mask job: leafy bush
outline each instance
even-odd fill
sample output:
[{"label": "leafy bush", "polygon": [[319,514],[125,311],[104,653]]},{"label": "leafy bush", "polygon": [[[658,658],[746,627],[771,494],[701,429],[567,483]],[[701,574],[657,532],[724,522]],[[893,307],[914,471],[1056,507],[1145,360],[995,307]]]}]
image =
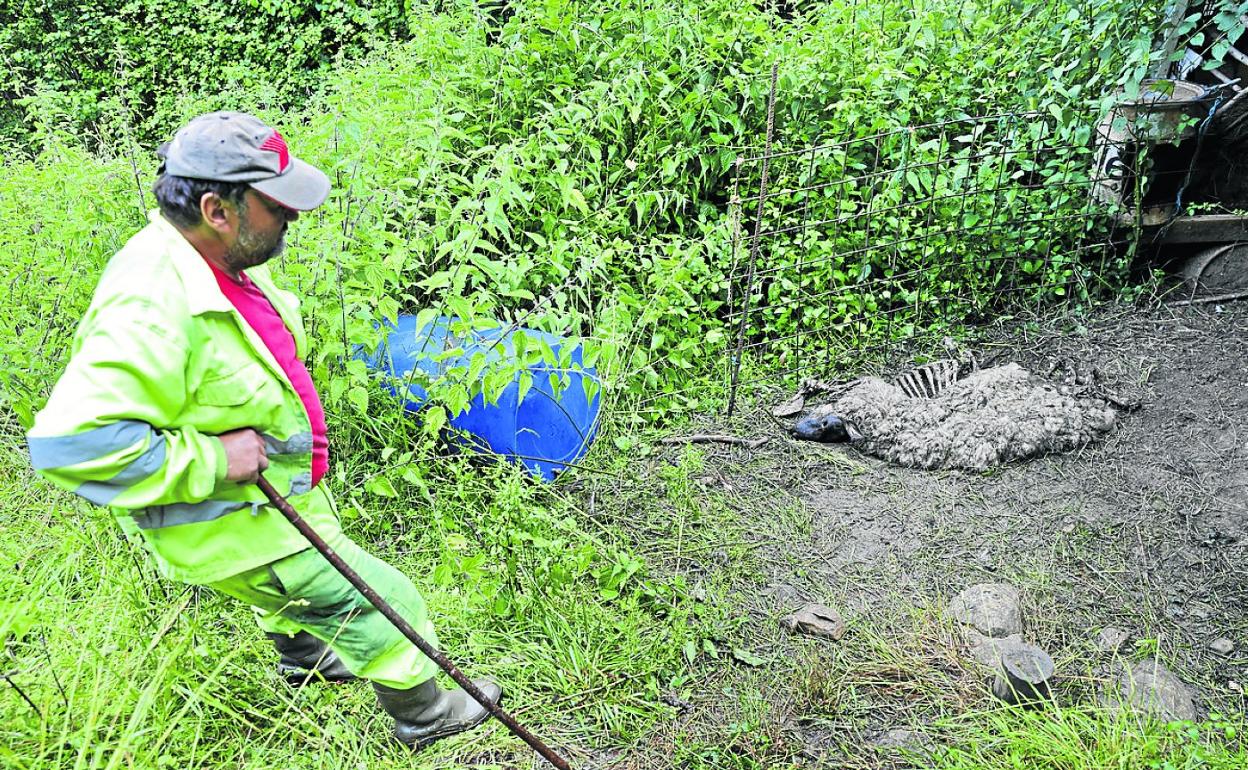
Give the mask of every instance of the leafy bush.
[{"label": "leafy bush", "polygon": [[15,418],[25,426],[45,399],[53,378],[63,367],[70,337],[88,303],[102,265],[143,222],[139,181],[126,159],[94,157],[83,149],[52,142],[35,161],[8,161],[0,194],[0,240],[7,245],[4,260],[4,300],[6,308],[0,342],[6,366],[0,368],[0,414],[8,424]]},{"label": "leafy bush", "polygon": [[[1075,6],[1066,0],[931,2],[916,10],[907,4],[813,4],[807,14],[785,22],[754,6],[715,0],[666,5],[632,2],[597,8],[556,0],[517,3],[488,44],[477,7],[413,8],[404,18],[413,39],[378,48],[359,62],[321,73],[321,93],[298,112],[279,108],[268,85],[217,96],[174,95],[171,64],[154,56],[159,36],[143,38],[142,76],[120,86],[129,101],[150,107],[136,133],[113,132],[96,147],[101,159],[66,155],[54,115],[82,120],[56,93],[28,102],[38,116],[36,140],[56,149],[32,162],[10,163],[10,169],[51,189],[97,180],[114,188],[109,217],[72,207],[45,231],[26,233],[31,214],[14,213],[10,243],[48,250],[62,247],[63,231],[92,233],[81,269],[58,279],[86,281],[121,240],[125,227],[100,238],[100,221],[138,222],[138,211],[120,212],[136,174],[145,187],[153,174],[150,153],[137,151],[144,131],[226,103],[256,111],[283,128],[296,152],[330,171],[337,187],[327,206],[300,222],[282,271],[304,297],[315,349],[312,368],[334,413],[377,414],[379,392],[351,353],[378,344],[378,322],[401,312],[445,312],[472,324],[491,318],[578,338],[604,376],[607,395],[659,413],[700,403],[687,386],[711,372],[730,329],[724,304],[733,257],[729,200],[738,158],[757,149],[766,126],[767,67],[780,64],[776,148],[797,148],[830,138],[861,138],[923,122],[1005,111],[1033,110],[1043,115],[1016,140],[1032,146],[1087,147],[1091,109],[1147,56],[1154,6],[1108,0]],[[922,272],[923,252],[861,261],[861,232],[780,245],[769,257],[778,276],[756,301],[791,306],[760,317],[751,334],[782,337],[799,323],[844,324],[863,314],[912,305],[924,311],[858,330],[867,339],[939,317],[962,318],[1004,281],[1045,291],[1079,266],[1038,258],[1079,234],[1050,228],[1018,233],[1024,247],[1011,262],[984,262],[1020,244],[961,241],[944,245],[959,257],[938,273]],[[270,21],[255,30],[356,29],[295,48],[295,56],[274,57],[274,35],[249,53],[299,72],[371,34],[397,34],[398,9],[255,3],[245,12]],[[876,153],[942,156],[943,163],[889,184],[849,189],[849,206],[889,207],[915,191],[953,190],[963,176],[1002,173],[919,139],[877,147]],[[900,208],[889,224],[897,233],[937,238],[948,217],[981,217],[1005,224],[1040,209],[1066,215],[1083,212],[1083,202],[1067,188],[1037,184],[1032,192],[982,210],[917,211]],[[515,372],[485,373],[477,361],[434,387],[434,401],[454,413],[483,385],[495,394]],[[223,10],[182,28],[195,53],[170,57],[189,71],[208,71]],[[1007,169],[1049,181],[1086,178],[1087,154],[1072,150],[1042,167]],[[76,283],[61,301],[48,343],[57,351],[88,290]],[[104,19],[77,61],[103,79],[110,76],[90,54],[128,28]],[[867,159],[842,155],[800,172],[819,182],[851,174]],[[896,274],[885,295],[852,291],[865,275]],[[66,3],[26,17],[15,29],[68,17],[75,6]],[[817,217],[834,217],[847,202],[827,196],[805,202]],[[845,304],[801,301],[834,291],[845,292]],[[535,345],[526,358],[557,364],[551,351]],[[152,3],[127,6],[118,18],[157,11]],[[447,414],[434,409],[426,423],[434,433]],[[60,364],[54,359],[29,377],[45,377]],[[951,295],[972,297],[969,307],[946,301]],[[1121,276],[1095,276],[1114,287]],[[797,176],[774,185],[800,187]]]},{"label": "leafy bush", "polygon": [[[407,37],[403,0],[244,0],[238,3],[215,3],[204,0],[138,0],[117,4],[70,0],[2,0],[0,8],[0,86],[0,134],[21,135],[51,100],[69,132],[104,139],[122,123],[136,118],[139,137],[150,141],[168,132],[186,112],[188,96],[198,110],[205,102],[224,107],[261,99],[281,107],[301,103],[335,61],[347,60],[393,40]],[[24,101],[36,93],[43,94],[40,103]]]}]

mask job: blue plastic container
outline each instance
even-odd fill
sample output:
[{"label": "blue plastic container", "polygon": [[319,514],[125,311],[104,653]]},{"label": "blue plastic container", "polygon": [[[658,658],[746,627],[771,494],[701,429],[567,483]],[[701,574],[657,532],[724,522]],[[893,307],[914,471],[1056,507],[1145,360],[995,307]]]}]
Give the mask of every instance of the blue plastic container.
[{"label": "blue plastic container", "polygon": [[[584,455],[595,436],[600,409],[599,383],[594,368],[581,369],[582,357],[579,347],[571,355],[572,369],[558,369],[542,363],[531,366],[532,383],[523,400],[519,402],[520,374],[510,383],[496,403],[487,403],[479,393],[464,412],[449,419],[450,426],[468,437],[464,443],[478,451],[496,454],[520,462],[534,475],[547,480]],[[546,340],[558,357],[565,340],[557,336],[525,328],[509,330],[503,326],[453,335],[450,328],[456,319],[440,316],[418,330],[415,315],[401,315],[380,350],[366,361],[371,368],[386,375],[391,391],[404,400],[405,410],[418,414],[428,397],[424,389],[415,383],[406,387],[406,394],[397,391],[415,368],[435,378],[451,367],[469,365],[473,354],[487,349],[490,362],[516,356],[511,342],[517,330],[523,332],[529,340]],[[552,390],[549,375],[553,372],[561,376],[563,383],[557,394]],[[592,382],[593,398],[586,397],[586,382]],[[461,351],[444,357],[449,350]]]}]

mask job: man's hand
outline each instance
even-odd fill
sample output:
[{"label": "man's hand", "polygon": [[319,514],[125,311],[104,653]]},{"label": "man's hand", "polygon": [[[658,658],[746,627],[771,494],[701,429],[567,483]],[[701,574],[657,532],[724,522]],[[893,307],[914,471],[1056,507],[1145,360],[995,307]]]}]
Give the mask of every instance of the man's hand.
[{"label": "man's hand", "polygon": [[267,469],[269,465],[263,441],[255,429],[245,428],[218,435],[224,447],[227,459],[227,469],[226,480],[241,483],[254,483],[258,478],[260,473]]}]

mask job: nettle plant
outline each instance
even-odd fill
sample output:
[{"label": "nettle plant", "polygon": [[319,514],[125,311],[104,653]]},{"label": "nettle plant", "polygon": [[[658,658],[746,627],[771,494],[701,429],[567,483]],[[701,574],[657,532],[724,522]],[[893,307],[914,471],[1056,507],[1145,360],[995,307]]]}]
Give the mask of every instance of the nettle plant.
[{"label": "nettle plant", "polygon": [[[1115,297],[1129,281],[1129,252],[1084,247],[1104,241],[1113,225],[1107,212],[1091,207],[1088,193],[1093,161],[1093,129],[1101,115],[1103,93],[1119,91],[1139,56],[1147,59],[1161,4],[1098,3],[1076,7],[1065,2],[929,4],[917,11],[886,3],[866,8],[828,4],[811,13],[809,24],[779,45],[779,82],[772,164],[752,296],[737,301],[752,308],[746,341],[801,339],[861,346],[929,330],[990,319],[1013,303],[1041,304]],[[742,173],[736,259],[748,250],[755,217],[761,162],[754,160]],[[760,349],[764,364],[782,361],[789,345]],[[745,270],[737,264],[733,289],[743,290]]]},{"label": "nettle plant", "polygon": [[6,431],[20,436],[32,423],[35,410],[44,402],[49,385],[63,367],[77,323],[90,299],[95,277],[106,260],[143,221],[135,170],[125,158],[95,156],[51,138],[40,157],[32,161],[7,161],[0,189],[0,242],[4,242],[3,300],[6,310],[0,325],[0,355],[6,363],[0,370],[0,415]]},{"label": "nettle plant", "polygon": [[[279,94],[239,91],[234,100],[281,126],[299,153],[331,172],[336,187],[329,203],[293,230],[294,247],[280,269],[303,297],[315,350],[311,366],[335,413],[355,416],[342,430],[373,447],[407,451],[396,441],[373,442],[385,434],[412,441],[412,427],[355,355],[380,343],[386,322],[400,313],[446,314],[473,326],[497,323],[537,329],[570,339],[562,358],[536,340],[519,340],[520,354],[498,363],[481,354],[429,384],[430,402],[421,430],[431,439],[476,394],[492,397],[539,360],[560,369],[575,343],[600,373],[607,402],[650,417],[709,404],[698,392],[732,332],[725,306],[732,263],[731,192],[736,158],[758,151],[765,127],[769,68],[781,65],[776,145],[792,148],[969,115],[1022,110],[1047,115],[1023,141],[1039,147],[1087,145],[1091,105],[1143,56],[1135,40],[1151,37],[1152,5],[1113,0],[1074,5],[1063,0],[934,2],[917,11],[908,4],[820,3],[787,20],[758,7],[714,0],[665,6],[635,1],[601,8],[557,1],[513,3],[509,16],[485,26],[476,7],[454,5],[409,11],[404,19],[415,43],[396,42],[326,76],[316,97],[296,111],[279,106]],[[1086,173],[1080,154],[1051,152],[1038,166],[1005,169],[1034,182],[994,208],[984,200],[907,210],[907,200],[941,197],[1002,172],[921,140],[879,148],[902,174],[801,203],[825,217],[893,208],[881,221],[897,242],[890,250],[867,249],[866,233],[852,226],[776,244],[768,255],[775,275],[757,299],[777,309],[754,331],[782,335],[799,323],[839,321],[900,306],[941,307],[962,315],[1003,284],[1064,288],[1089,268],[1052,257],[1081,232],[1053,223],[1027,224],[1003,240],[948,236],[948,225],[1003,234],[1025,209],[1069,214],[1083,206],[1066,182]],[[858,172],[871,158],[820,159],[806,183]],[[180,114],[218,106],[214,97],[189,95],[177,103]],[[248,7],[257,14],[308,13],[257,1]],[[326,18],[353,18],[352,3],[325,10]],[[359,22],[387,29],[390,22],[374,15]],[[883,281],[866,292],[853,291],[867,280]],[[890,333],[867,323],[866,337]],[[141,98],[126,101],[129,110],[145,108]],[[930,269],[936,251],[946,267]],[[900,325],[926,322],[919,313]],[[776,179],[775,188],[803,179]]]}]

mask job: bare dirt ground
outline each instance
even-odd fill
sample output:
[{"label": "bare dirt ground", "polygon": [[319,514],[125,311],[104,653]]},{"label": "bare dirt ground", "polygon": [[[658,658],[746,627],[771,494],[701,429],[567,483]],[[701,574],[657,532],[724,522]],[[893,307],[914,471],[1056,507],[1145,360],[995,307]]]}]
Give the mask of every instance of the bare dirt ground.
[{"label": "bare dirt ground", "polygon": [[[986,698],[982,677],[960,663],[954,633],[938,619],[949,597],[974,582],[1011,582],[1023,591],[1025,636],[1051,652],[1058,665],[1058,699],[1088,702],[1102,686],[1107,656],[1095,643],[1102,628],[1115,627],[1128,633],[1123,656],[1155,654],[1195,689],[1200,710],[1243,711],[1248,672],[1248,303],[1141,311],[1112,307],[1082,319],[1064,318],[991,334],[979,354],[1001,353],[1040,374],[1061,359],[1098,368],[1106,384],[1141,402],[1107,439],[1071,454],[1045,457],[985,474],[896,468],[847,447],[798,442],[784,437],[765,411],[789,393],[755,389],[752,403],[738,418],[707,421],[706,429],[774,439],[759,449],[710,445],[699,481],[756,524],[748,536],[759,573],[740,583],[737,598],[751,620],[742,627],[751,648],[788,667],[779,681],[758,675],[759,702],[727,709],[717,688],[740,686],[741,675],[717,681],[683,720],[720,718],[727,722],[753,712],[755,737],[742,751],[800,765],[876,767],[862,748],[892,728],[915,726]],[[776,630],[776,618],[810,600],[840,609],[850,624],[844,643],[835,644],[788,637]],[[1236,643],[1229,656],[1209,649],[1221,637]]]}]

